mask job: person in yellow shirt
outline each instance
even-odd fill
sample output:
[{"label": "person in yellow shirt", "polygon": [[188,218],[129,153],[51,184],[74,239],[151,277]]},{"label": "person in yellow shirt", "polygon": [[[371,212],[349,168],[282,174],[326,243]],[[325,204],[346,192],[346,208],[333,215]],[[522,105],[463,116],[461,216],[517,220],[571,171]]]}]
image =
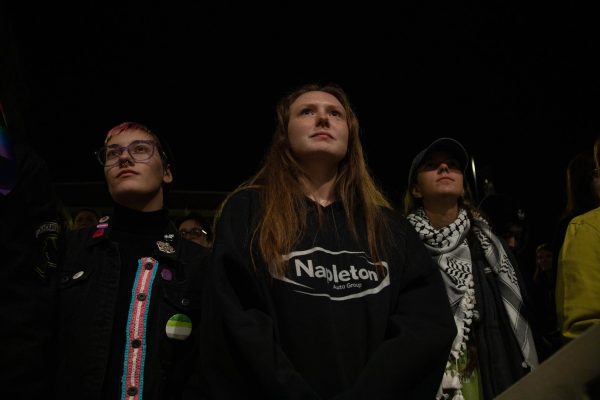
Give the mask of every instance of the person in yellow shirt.
[{"label": "person in yellow shirt", "polygon": [[[563,337],[566,342],[576,338],[592,325],[600,322],[600,206],[571,220],[568,226],[559,256],[558,263],[556,294],[556,300],[558,323]],[[600,164],[600,135],[594,143],[595,168],[594,173],[598,176]]]}]

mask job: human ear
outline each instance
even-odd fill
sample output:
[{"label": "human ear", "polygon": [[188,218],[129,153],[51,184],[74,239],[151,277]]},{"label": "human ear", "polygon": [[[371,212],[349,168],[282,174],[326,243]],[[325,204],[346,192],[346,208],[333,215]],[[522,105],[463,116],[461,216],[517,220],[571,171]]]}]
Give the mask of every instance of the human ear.
[{"label": "human ear", "polygon": [[167,165],[164,170],[163,183],[168,184],[172,183],[173,179],[173,177],[169,165]]},{"label": "human ear", "polygon": [[410,192],[414,198],[421,198],[423,197],[419,188],[418,185],[412,185]]}]

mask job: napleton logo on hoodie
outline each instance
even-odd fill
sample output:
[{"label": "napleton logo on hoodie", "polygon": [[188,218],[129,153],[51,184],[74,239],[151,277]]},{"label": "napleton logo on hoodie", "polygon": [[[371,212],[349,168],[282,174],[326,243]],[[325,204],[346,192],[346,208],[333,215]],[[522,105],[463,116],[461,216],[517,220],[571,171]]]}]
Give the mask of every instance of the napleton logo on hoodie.
[{"label": "napleton logo on hoodie", "polygon": [[366,253],[351,251],[332,251],[319,247],[315,247],[308,250],[296,251],[284,256],[284,260],[289,260],[287,276],[275,278],[293,285],[296,292],[312,296],[328,297],[332,300],[340,301],[363,297],[369,295],[378,293],[390,284],[388,264],[384,261],[376,264],[372,262]]}]

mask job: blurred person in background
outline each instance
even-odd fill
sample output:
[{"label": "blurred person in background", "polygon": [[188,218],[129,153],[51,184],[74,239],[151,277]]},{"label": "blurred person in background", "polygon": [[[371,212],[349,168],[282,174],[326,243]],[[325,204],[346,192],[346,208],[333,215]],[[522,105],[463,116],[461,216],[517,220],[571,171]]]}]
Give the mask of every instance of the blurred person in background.
[{"label": "blurred person in background", "polygon": [[210,225],[207,220],[198,213],[192,212],[187,214],[179,220],[178,229],[181,236],[185,239],[193,241],[202,246],[207,248],[211,247],[211,233]]},{"label": "blurred person in background", "polygon": [[[576,338],[592,325],[600,323],[600,206],[572,219],[568,225],[558,259],[558,265],[556,291],[556,303],[558,322],[563,338],[567,342]],[[594,155],[595,167],[593,172],[598,178],[600,169],[600,136],[598,136],[594,145]]]}]

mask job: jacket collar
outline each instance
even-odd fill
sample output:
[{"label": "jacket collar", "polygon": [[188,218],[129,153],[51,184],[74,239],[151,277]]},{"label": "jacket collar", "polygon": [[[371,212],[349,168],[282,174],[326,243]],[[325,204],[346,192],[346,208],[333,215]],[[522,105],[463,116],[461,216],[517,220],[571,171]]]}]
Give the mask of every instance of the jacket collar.
[{"label": "jacket collar", "polygon": [[[180,236],[173,222],[169,221],[167,225],[162,238],[156,241],[156,246],[152,255],[156,260],[173,261],[178,261],[181,250],[179,245],[183,239]],[[89,228],[86,233],[85,246],[87,248],[95,246],[104,245],[112,243],[110,236],[113,228],[113,219],[107,215],[99,219],[99,223],[93,228]]]}]

